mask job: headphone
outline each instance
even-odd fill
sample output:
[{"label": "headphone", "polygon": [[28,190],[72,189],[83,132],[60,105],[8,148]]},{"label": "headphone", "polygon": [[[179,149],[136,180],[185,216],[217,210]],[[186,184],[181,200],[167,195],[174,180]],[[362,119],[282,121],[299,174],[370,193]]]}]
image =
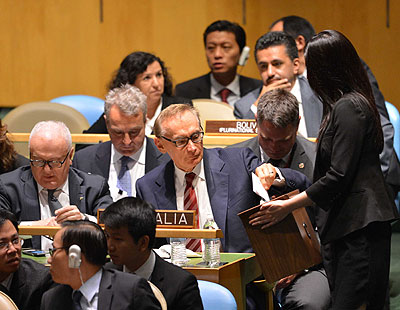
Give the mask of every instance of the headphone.
[{"label": "headphone", "polygon": [[68,264],[69,268],[79,269],[81,264],[81,249],[78,245],[74,244],[70,246],[68,252]]},{"label": "headphone", "polygon": [[245,46],[242,50],[238,63],[238,65],[243,66],[245,65],[249,57],[250,48],[247,46]]}]

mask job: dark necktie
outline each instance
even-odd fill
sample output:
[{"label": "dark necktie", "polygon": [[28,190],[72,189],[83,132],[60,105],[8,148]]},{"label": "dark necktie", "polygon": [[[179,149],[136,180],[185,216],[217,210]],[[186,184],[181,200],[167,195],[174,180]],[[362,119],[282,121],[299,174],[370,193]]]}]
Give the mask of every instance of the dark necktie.
[{"label": "dark necktie", "polygon": [[269,159],[268,163],[272,164],[274,167],[278,167],[278,168],[282,166],[283,162],[283,160],[281,159]]},{"label": "dark necktie", "polygon": [[[195,215],[197,226],[196,228],[199,228],[199,211],[197,199],[196,195],[195,190],[192,184],[194,179],[197,175],[194,173],[187,173],[185,176],[186,181],[186,185],[184,193],[184,209],[187,210],[194,210],[196,211]],[[195,252],[197,252],[201,251],[201,240],[199,239],[187,239],[187,242],[186,247],[191,250]]]},{"label": "dark necktie", "polygon": [[82,310],[82,308],[80,304],[80,301],[83,295],[80,290],[75,290],[74,292],[73,290],[72,296],[73,304],[74,308],[72,309],[77,310]]},{"label": "dark necktie", "polygon": [[119,174],[118,173],[117,187],[122,190],[126,192],[128,196],[132,196],[132,192],[131,179],[130,173],[128,165],[133,159],[127,156],[122,156],[120,160],[121,162],[121,168]]},{"label": "dark necktie", "polygon": [[229,89],[225,88],[221,90],[219,94],[221,98],[221,101],[227,103],[228,103],[227,99],[229,95],[232,92]]},{"label": "dark necktie", "polygon": [[48,203],[52,216],[55,216],[55,210],[62,208],[62,206],[58,199],[54,196],[54,193],[58,190],[56,189],[48,189]]}]

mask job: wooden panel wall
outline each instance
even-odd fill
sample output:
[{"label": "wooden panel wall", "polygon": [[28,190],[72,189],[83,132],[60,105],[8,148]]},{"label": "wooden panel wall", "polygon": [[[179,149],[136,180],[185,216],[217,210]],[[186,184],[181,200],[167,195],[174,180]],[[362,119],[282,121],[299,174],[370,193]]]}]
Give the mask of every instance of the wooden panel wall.
[{"label": "wooden panel wall", "polygon": [[[391,0],[391,28],[386,28],[386,0],[283,0],[279,1],[261,0],[246,0],[246,24],[243,25],[243,0],[103,0],[103,22],[100,21],[100,0],[0,0],[0,83],[1,87],[0,106],[14,106],[33,101],[46,100],[68,94],[85,94],[103,97],[106,92],[106,86],[122,59],[132,51],[143,50],[155,53],[165,61],[174,79],[175,84],[207,72],[202,39],[202,34],[207,25],[218,19],[228,19],[242,24],[248,34],[248,44],[252,49],[258,37],[267,31],[269,24],[279,17],[292,14],[303,16],[312,22],[317,31],[330,28],[344,32],[356,46],[360,54],[373,70],[387,100],[400,107],[397,75],[400,70],[400,65],[397,60],[399,27],[400,1]],[[240,73],[254,77],[259,77],[252,55],[250,60]]]}]

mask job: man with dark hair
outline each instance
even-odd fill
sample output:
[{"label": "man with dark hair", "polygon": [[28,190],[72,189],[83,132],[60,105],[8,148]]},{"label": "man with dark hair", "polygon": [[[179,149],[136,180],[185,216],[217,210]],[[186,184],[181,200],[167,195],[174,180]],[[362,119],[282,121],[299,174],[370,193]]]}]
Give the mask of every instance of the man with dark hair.
[{"label": "man with dark hair", "polygon": [[[313,174],[316,151],[316,144],[297,134],[297,130],[299,125],[299,112],[298,103],[295,96],[283,89],[278,88],[265,93],[260,99],[257,108],[257,114],[258,136],[230,147],[249,147],[262,161],[271,163],[277,167],[288,167],[303,173],[310,179],[313,179]],[[330,301],[330,292],[325,270],[320,266],[316,266],[306,271],[283,279],[277,283],[277,290],[281,297],[281,304],[283,309],[314,309],[322,310],[328,308]],[[312,208],[306,208],[312,222],[315,222]]]},{"label": "man with dark hair", "polygon": [[240,56],[246,44],[246,35],[244,29],[239,25],[226,20],[218,20],[209,25],[205,31],[203,37],[207,61],[211,72],[207,74],[191,80],[178,84],[175,89],[175,95],[191,99],[202,98],[209,98],[228,103],[233,106],[234,102],[261,85],[261,81],[246,77],[237,74],[237,68]]},{"label": "man with dark hair", "polygon": [[288,35],[282,32],[270,32],[262,36],[257,40],[254,53],[256,61],[264,86],[254,90],[235,103],[235,116],[238,118],[251,119],[255,117],[258,101],[263,94],[273,89],[282,88],[291,92],[297,99],[300,104],[299,108],[300,118],[299,132],[305,137],[317,137],[322,117],[322,104],[312,91],[306,79],[298,76],[299,64],[298,53],[294,39]]},{"label": "man with dark hair", "polygon": [[[373,92],[376,105],[381,117],[381,123],[384,136],[384,149],[380,155],[381,167],[387,183],[390,196],[391,196],[394,200],[400,188],[400,164],[396,153],[393,147],[394,129],[389,120],[389,116],[386,107],[384,97],[380,90],[376,79],[368,65],[361,59],[361,61],[367,73]],[[309,41],[316,32],[310,22],[303,18],[298,16],[288,16],[279,19],[272,23],[270,27],[270,31],[283,31],[295,39],[299,55],[299,59],[300,65],[299,70],[299,74],[306,77],[305,57],[304,56],[306,47]]]},{"label": "man with dark hair", "polygon": [[202,303],[196,278],[190,273],[172,264],[165,261],[152,250],[152,245],[154,244],[156,228],[156,214],[154,208],[149,204],[139,198],[127,197],[116,201],[102,213],[101,220],[104,223],[108,246],[108,251],[113,263],[106,264],[106,267],[115,268],[128,272],[133,272],[151,282],[158,287],[163,294],[166,300],[168,308],[176,310],[183,309],[203,309]]},{"label": "man with dark hair", "polygon": [[0,210],[0,290],[8,295],[14,302],[20,310],[39,310],[42,296],[44,292],[50,288],[53,283],[48,268],[30,259],[21,259],[21,240],[18,233],[18,224],[16,218],[11,212],[4,210]]},{"label": "man with dark hair", "polygon": [[137,88],[128,84],[126,84],[110,91],[106,97],[105,104],[105,119],[108,133],[110,137],[110,141],[90,146],[77,152],[73,160],[73,167],[89,173],[100,175],[107,179],[110,189],[111,195],[114,201],[126,196],[135,196],[136,192],[135,188],[136,180],[169,158],[158,151],[152,139],[147,138],[145,134],[147,103],[146,105],[146,96]]},{"label": "man with dark hair", "polygon": [[62,229],[57,232],[54,238],[53,248],[49,251],[51,255],[48,260],[52,277],[55,282],[62,284],[48,291],[43,295],[41,309],[76,309],[160,309],[159,303],[153,294],[147,281],[135,275],[120,272],[116,270],[108,270],[101,268],[106,261],[107,249],[107,242],[106,237],[101,227],[92,222],[86,221],[62,222]]}]

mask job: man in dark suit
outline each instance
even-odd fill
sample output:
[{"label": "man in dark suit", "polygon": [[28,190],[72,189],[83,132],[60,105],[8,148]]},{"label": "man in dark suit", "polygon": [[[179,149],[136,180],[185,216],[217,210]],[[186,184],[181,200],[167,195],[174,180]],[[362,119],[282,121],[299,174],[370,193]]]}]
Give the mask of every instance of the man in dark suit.
[{"label": "man in dark suit", "polygon": [[[146,98],[138,88],[128,84],[111,90],[106,97],[105,104],[105,117],[107,129],[110,137],[110,141],[91,146],[77,152],[73,160],[73,167],[86,172],[103,176],[108,182],[113,199],[116,200],[124,196],[135,196],[136,192],[135,188],[136,180],[160,164],[163,160],[166,161],[170,158],[162,154],[155,146],[153,140],[145,137],[146,111]],[[126,176],[130,179],[129,184],[125,187],[120,180]],[[123,161],[128,158],[127,164]]]},{"label": "man in dark suit", "polygon": [[100,226],[90,221],[67,221],[62,224],[62,229],[58,231],[54,238],[53,247],[50,251],[51,255],[48,260],[52,277],[55,282],[62,284],[51,289],[43,295],[41,307],[42,310],[51,309],[103,309],[161,309],[160,305],[146,280],[138,276],[113,270],[106,270],[101,267],[106,263],[107,249],[107,241],[104,233]]},{"label": "man in dark suit", "polygon": [[295,95],[300,104],[299,109],[301,117],[299,128],[299,132],[305,137],[317,137],[322,117],[322,104],[319,99],[315,96],[306,79],[298,76],[299,64],[300,66],[296,44],[293,38],[282,32],[270,32],[260,37],[257,41],[255,48],[255,57],[258,68],[263,81],[263,86],[254,90],[235,103],[235,109],[234,113],[237,118],[246,119],[254,119],[259,98],[265,93],[273,89],[280,88],[286,89]]},{"label": "man in dark suit", "polygon": [[[299,112],[298,103],[294,95],[280,88],[268,92],[260,98],[257,108],[257,114],[258,136],[230,147],[249,147],[263,162],[269,162],[278,167],[288,167],[303,173],[311,180],[313,179],[313,174],[316,151],[316,144],[297,134],[299,122]],[[317,266],[298,274],[290,276],[280,280],[277,284],[276,288],[281,300],[282,309],[327,309],[330,302],[330,291],[325,271],[322,266]],[[315,225],[314,213],[312,208],[307,209],[310,218]]]},{"label": "man in dark suit", "polygon": [[127,197],[116,201],[102,213],[101,220],[104,223],[108,246],[108,251],[113,263],[106,264],[106,267],[119,269],[128,272],[133,272],[151,282],[159,288],[167,302],[168,309],[180,310],[189,309],[203,309],[202,303],[198,286],[195,276],[183,269],[165,261],[151,250],[155,239],[156,227],[156,214],[153,207],[139,198]]},{"label": "man in dark suit", "polygon": [[[76,220],[88,217],[96,221],[97,208],[105,208],[112,202],[106,180],[102,177],[88,174],[70,167],[72,162],[73,150],[69,129],[62,122],[47,121],[36,124],[31,133],[29,143],[31,165],[20,168],[0,176],[0,208],[8,210],[15,214],[18,220],[23,225],[55,226],[66,220]],[[49,245],[48,240],[42,236],[42,245],[38,236],[33,238],[32,242],[33,247],[47,249]]]},{"label": "man in dark suit", "polygon": [[279,179],[275,179],[277,171],[270,163],[260,166],[261,162],[249,149],[203,149],[202,139],[203,135],[197,111],[194,108],[182,105],[176,105],[168,108],[161,113],[155,124],[155,142],[160,151],[169,154],[172,160],[156,168],[137,181],[137,193],[140,198],[150,203],[157,209],[183,209],[188,206],[185,197],[194,190],[196,195],[196,208],[199,212],[198,224],[201,228],[209,217],[213,218],[218,226],[223,231],[222,246],[225,252],[251,252],[252,248],[240,219],[236,214],[260,203],[260,197],[253,192],[251,173],[257,168],[257,173],[261,178],[265,188],[270,188],[270,194],[278,193],[296,188],[305,189],[307,182],[305,176],[289,169],[281,169]]},{"label": "man in dark suit", "polygon": [[240,25],[224,20],[218,20],[207,27],[203,35],[204,44],[206,52],[206,56],[211,72],[207,74],[182,83],[176,86],[175,91],[177,96],[193,99],[200,98],[209,98],[228,103],[233,106],[234,102],[242,97],[252,90],[261,86],[261,81],[239,75],[237,73],[237,67],[241,53],[248,53],[247,47],[243,52],[246,42],[246,33]]},{"label": "man in dark suit", "polygon": [[[389,194],[393,200],[396,196],[400,188],[400,164],[396,153],[393,147],[394,129],[390,121],[383,94],[381,92],[377,80],[369,67],[361,58],[361,61],[367,73],[372,89],[378,111],[381,117],[381,123],[384,136],[384,149],[380,155],[381,167],[386,181],[388,185]],[[299,60],[300,64],[299,69],[299,74],[306,77],[306,70],[304,53],[308,42],[315,35],[315,31],[310,22],[303,18],[298,16],[285,16],[273,22],[270,27],[270,31],[283,31],[295,39],[299,55]]]},{"label": "man in dark suit", "polygon": [[16,218],[12,213],[5,210],[0,210],[0,290],[8,295],[14,302],[20,310],[36,310],[40,309],[40,304],[43,293],[50,288],[53,284],[48,268],[30,259],[21,259],[21,240],[18,233],[18,224]]}]

